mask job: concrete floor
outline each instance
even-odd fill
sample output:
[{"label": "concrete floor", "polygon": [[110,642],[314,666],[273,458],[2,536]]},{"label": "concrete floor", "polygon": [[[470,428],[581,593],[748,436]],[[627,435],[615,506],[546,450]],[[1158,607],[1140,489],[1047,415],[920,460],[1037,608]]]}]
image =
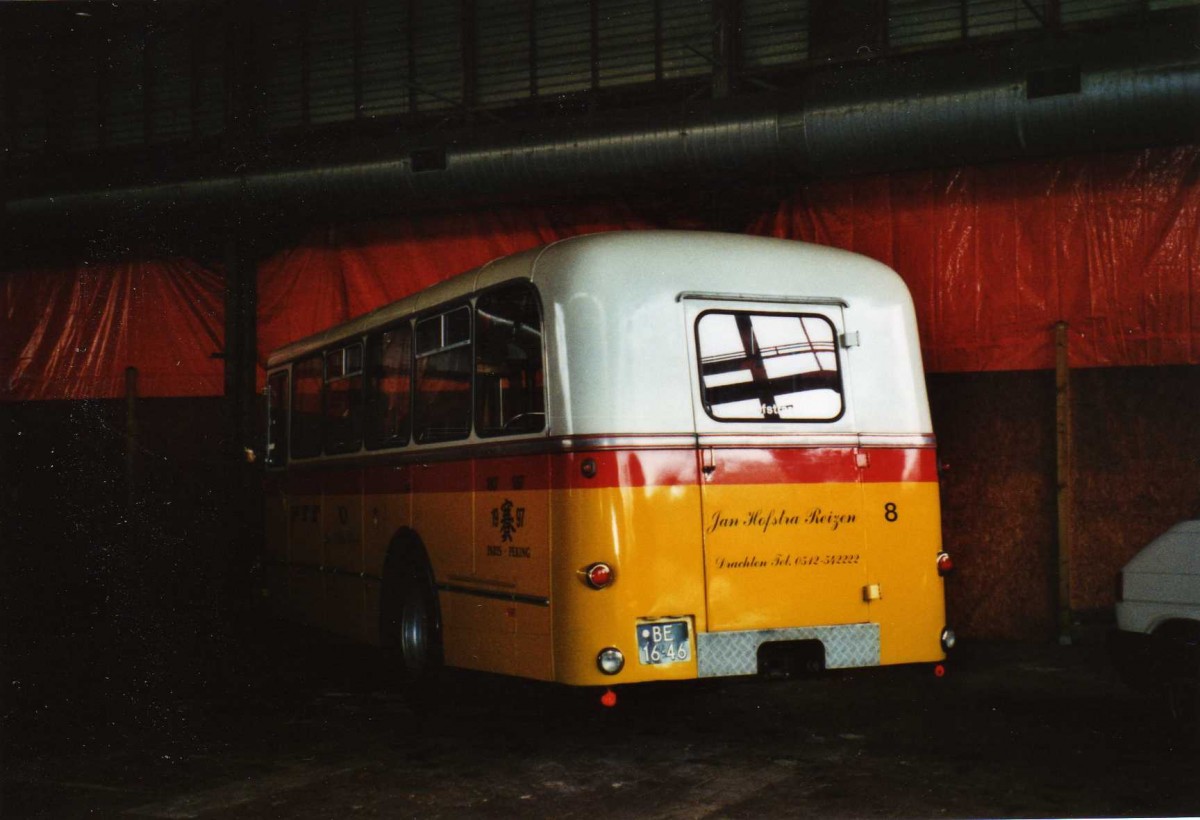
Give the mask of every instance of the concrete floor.
[{"label": "concrete floor", "polygon": [[787,681],[737,680],[623,690],[616,709],[601,709],[592,694],[477,675],[453,675],[439,704],[417,710],[382,686],[371,653],[322,645],[290,632],[266,631],[231,655],[223,672],[191,683],[163,675],[125,697],[50,696],[49,678],[8,681],[1,815],[8,818],[116,817],[171,818],[518,817],[741,818],[816,816],[950,817],[1200,815],[1200,755],[1173,742],[1147,699],[1125,689],[1110,670],[1102,646],[965,645],[944,679],[925,669],[879,669]]}]

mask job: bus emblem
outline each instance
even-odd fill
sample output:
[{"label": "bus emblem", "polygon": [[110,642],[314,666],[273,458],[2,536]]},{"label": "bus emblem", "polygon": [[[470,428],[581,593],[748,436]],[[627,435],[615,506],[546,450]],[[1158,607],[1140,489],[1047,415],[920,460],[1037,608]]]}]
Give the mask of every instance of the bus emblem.
[{"label": "bus emblem", "polygon": [[511,500],[505,499],[501,506],[492,510],[492,527],[500,529],[501,541],[512,541],[514,532],[524,526],[525,507],[516,507]]}]

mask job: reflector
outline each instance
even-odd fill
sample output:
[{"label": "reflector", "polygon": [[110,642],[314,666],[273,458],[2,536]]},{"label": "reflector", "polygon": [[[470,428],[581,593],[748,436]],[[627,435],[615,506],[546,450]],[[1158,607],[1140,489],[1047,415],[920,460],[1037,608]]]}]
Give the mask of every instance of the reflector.
[{"label": "reflector", "polygon": [[613,579],[613,572],[610,566],[602,562],[598,562],[589,566],[585,571],[588,584],[596,589],[601,589],[609,585]]}]

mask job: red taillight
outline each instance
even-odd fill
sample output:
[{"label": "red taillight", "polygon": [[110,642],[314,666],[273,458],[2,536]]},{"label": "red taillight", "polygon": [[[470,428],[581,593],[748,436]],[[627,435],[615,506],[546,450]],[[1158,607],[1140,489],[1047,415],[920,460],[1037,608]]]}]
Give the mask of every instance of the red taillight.
[{"label": "red taillight", "polygon": [[601,589],[606,587],[612,583],[614,576],[614,572],[610,566],[602,562],[597,562],[585,568],[584,573],[585,579],[587,584],[594,589]]},{"label": "red taillight", "polygon": [[937,569],[940,576],[944,576],[950,573],[954,570],[954,564],[949,554],[945,552],[940,552],[937,557]]}]

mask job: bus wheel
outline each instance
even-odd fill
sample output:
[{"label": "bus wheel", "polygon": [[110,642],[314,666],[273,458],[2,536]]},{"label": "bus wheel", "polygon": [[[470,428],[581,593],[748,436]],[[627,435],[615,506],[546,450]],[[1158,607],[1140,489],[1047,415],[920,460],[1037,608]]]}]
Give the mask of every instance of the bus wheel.
[{"label": "bus wheel", "polygon": [[409,557],[394,564],[390,562],[385,573],[381,614],[383,642],[402,684],[407,688],[427,685],[436,675],[442,663],[439,607],[432,581],[432,574],[424,562]]}]

